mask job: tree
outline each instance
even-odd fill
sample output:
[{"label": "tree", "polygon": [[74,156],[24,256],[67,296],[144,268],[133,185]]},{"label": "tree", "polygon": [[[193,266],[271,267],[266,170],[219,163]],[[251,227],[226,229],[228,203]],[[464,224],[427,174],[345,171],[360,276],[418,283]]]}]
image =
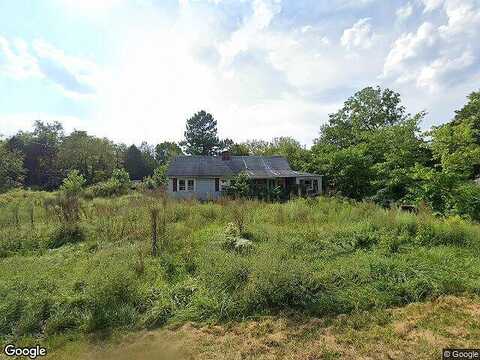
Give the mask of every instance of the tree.
[{"label": "tree", "polygon": [[456,112],[456,116],[451,122],[435,128],[430,132],[431,138],[431,151],[434,162],[433,166],[428,167],[416,166],[412,174],[416,184],[410,188],[408,196],[413,201],[427,203],[435,212],[446,215],[454,214],[459,215],[475,220],[480,220],[480,186],[472,181],[480,172],[480,92],[470,94],[467,104],[461,109]]},{"label": "tree", "polygon": [[365,144],[361,144],[338,150],[332,145],[327,145],[315,148],[315,154],[313,166],[317,172],[325,175],[330,186],[340,195],[359,200],[364,198],[373,194],[373,185],[370,183],[373,177],[373,173],[371,168],[372,160],[368,153],[368,146]]},{"label": "tree", "polygon": [[426,113],[421,112],[412,117],[401,104],[400,95],[388,89],[367,87],[348,99],[340,110],[329,116],[329,122],[321,127],[321,133],[312,149],[312,161],[307,161],[307,170],[325,175],[330,186],[343,195],[356,199],[370,198],[385,205],[403,198],[408,192],[408,188],[412,183],[411,170],[417,163],[427,164],[429,154],[425,142],[419,134],[419,124]]},{"label": "tree", "polygon": [[187,120],[186,127],[186,131],[184,132],[185,140],[179,144],[184,148],[186,153],[192,155],[212,155],[216,154],[221,144],[217,134],[217,122],[212,115],[202,110]]},{"label": "tree", "polygon": [[23,154],[24,158],[24,166],[26,170],[25,185],[31,187],[36,187],[47,190],[52,190],[56,188],[60,185],[62,178],[62,173],[59,165],[58,158],[59,148],[64,135],[62,126],[59,122],[47,123],[40,121],[35,121],[33,132],[20,132],[8,140],[8,146],[11,151],[17,151]]},{"label": "tree", "polygon": [[158,165],[158,163],[155,158],[155,150],[153,146],[144,141],[141,145],[139,149],[140,150],[142,154],[143,162],[145,169],[145,175],[142,177],[150,176],[153,174],[154,170]]},{"label": "tree", "polygon": [[265,153],[268,149],[270,147],[270,143],[268,141],[256,139],[252,139],[254,140],[249,140],[241,144],[244,145],[249,150],[249,154],[254,155],[261,155]]},{"label": "tree", "polygon": [[110,177],[116,165],[116,149],[114,144],[108,139],[103,139],[88,135],[86,131],[79,131],[75,130],[69,135],[64,138],[59,150],[59,161],[63,171],[66,172],[76,169],[85,177],[87,184],[91,184],[106,180]]},{"label": "tree", "polygon": [[225,190],[226,194],[234,198],[248,198],[251,193],[251,183],[249,179],[247,173],[242,172],[237,175],[231,179],[230,184]]},{"label": "tree", "polygon": [[156,169],[155,170],[153,175],[152,178],[155,183],[156,187],[164,186],[168,184],[167,171],[167,164],[163,164],[165,165],[162,165]]},{"label": "tree", "polygon": [[164,165],[169,163],[174,157],[180,155],[184,155],[180,147],[177,143],[165,141],[156,145],[155,150],[155,159],[159,165]]},{"label": "tree", "polygon": [[[476,130],[480,130],[480,91],[471,93],[468,97],[468,101],[466,105],[461,109],[456,111],[456,115],[453,121],[455,123],[461,122],[467,119],[473,119],[473,126]],[[478,139],[479,144],[480,143],[480,139]]]},{"label": "tree", "polygon": [[227,149],[230,154],[234,156],[248,156],[250,155],[250,151],[248,146],[246,144],[242,143],[233,143]]},{"label": "tree", "polygon": [[310,160],[310,152],[301,145],[298,141],[291,137],[279,137],[273,139],[271,143],[263,151],[263,155],[280,155],[286,157],[293,170],[305,171]]},{"label": "tree", "polygon": [[371,87],[367,87],[355,94],[345,102],[343,107],[335,113],[329,115],[329,122],[322,126],[320,138],[316,141],[319,143],[331,144],[339,148],[343,148],[360,143],[364,140],[364,134],[388,126],[398,124],[406,120],[409,116],[405,111],[405,107],[401,105],[400,95],[389,89],[382,90],[380,87],[375,88]]},{"label": "tree", "polygon": [[461,109],[456,111],[456,115],[452,122],[448,123],[436,128],[431,132],[432,140],[432,149],[434,158],[441,164],[443,171],[454,174],[465,179],[473,179],[480,174],[480,92],[470,94],[467,104]]},{"label": "tree", "polygon": [[3,192],[9,189],[14,187],[21,186],[24,178],[25,169],[23,167],[23,159],[22,154],[17,151],[10,151],[6,143],[0,140],[0,192]]},{"label": "tree", "polygon": [[148,173],[148,169],[146,164],[142,152],[135,145],[131,145],[127,150],[125,160],[125,167],[130,176],[131,180],[141,180],[145,177],[149,175]]}]

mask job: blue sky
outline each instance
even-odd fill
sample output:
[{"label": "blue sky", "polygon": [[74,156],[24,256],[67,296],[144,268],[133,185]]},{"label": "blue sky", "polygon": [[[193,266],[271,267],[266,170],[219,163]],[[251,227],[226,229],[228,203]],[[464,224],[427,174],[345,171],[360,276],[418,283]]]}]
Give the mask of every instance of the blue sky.
[{"label": "blue sky", "polygon": [[30,129],[35,119],[62,121],[67,131],[82,129],[126,143],[157,142],[182,139],[186,118],[201,109],[212,112],[218,121],[220,136],[238,140],[292,136],[309,146],[318,135],[319,128],[346,99],[364,86],[378,85],[399,91],[409,112],[428,111],[423,128],[448,121],[466,100],[466,96],[480,87],[480,0],[161,0],[0,0],[0,134],[10,135],[21,129]]}]

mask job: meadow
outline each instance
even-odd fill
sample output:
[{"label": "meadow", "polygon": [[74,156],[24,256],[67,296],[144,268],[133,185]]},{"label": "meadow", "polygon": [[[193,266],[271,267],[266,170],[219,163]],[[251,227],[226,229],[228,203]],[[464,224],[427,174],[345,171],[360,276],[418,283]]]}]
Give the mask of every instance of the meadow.
[{"label": "meadow", "polygon": [[[379,311],[454,296],[474,298],[480,294],[480,226],[457,217],[435,217],[426,208],[413,215],[395,208],[384,209],[367,202],[355,202],[334,198],[298,199],[281,204],[252,201],[227,201],[204,203],[193,201],[170,201],[157,192],[142,193],[138,192],[115,198],[86,198],[80,200],[80,216],[73,230],[66,230],[53,193],[17,190],[0,195],[0,336],[3,342],[32,344],[32,339],[53,348],[64,346],[65,341],[90,336],[106,338],[117,331],[141,331],[191,323],[209,326],[243,322],[271,316],[334,319],[344,316],[358,322],[382,323],[386,318]],[[156,234],[157,256],[152,256],[152,233]]]}]

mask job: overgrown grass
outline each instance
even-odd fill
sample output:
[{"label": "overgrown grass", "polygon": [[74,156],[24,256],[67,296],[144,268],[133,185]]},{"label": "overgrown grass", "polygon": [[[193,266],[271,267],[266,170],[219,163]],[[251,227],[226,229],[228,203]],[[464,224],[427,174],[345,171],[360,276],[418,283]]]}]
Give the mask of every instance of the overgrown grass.
[{"label": "overgrown grass", "polygon": [[[173,202],[151,195],[134,194],[112,199],[85,200],[81,204],[81,219],[74,229],[65,229],[55,215],[51,193],[15,192],[0,196],[0,336],[5,340],[25,341],[33,337],[46,339],[59,334],[109,333],[113,329],[155,328],[167,324],[187,321],[218,322],[243,319],[287,311],[315,316],[334,315],[398,306],[451,294],[480,294],[480,270],[478,263],[480,248],[480,227],[458,218],[436,218],[425,212],[415,215],[393,209],[385,210],[368,203],[354,203],[326,198],[292,201],[285,204],[245,202],[200,203],[193,201]],[[151,208],[157,208],[166,219],[166,226],[158,240],[158,257],[151,257]],[[235,227],[234,241],[249,245],[241,251],[224,237]]]}]

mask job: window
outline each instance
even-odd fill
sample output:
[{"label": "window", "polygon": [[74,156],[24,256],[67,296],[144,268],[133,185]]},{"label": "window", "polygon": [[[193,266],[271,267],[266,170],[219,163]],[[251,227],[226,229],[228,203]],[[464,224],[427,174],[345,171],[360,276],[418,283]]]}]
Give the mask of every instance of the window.
[{"label": "window", "polygon": [[220,180],[219,178],[215,178],[215,192],[219,192],[220,190]]},{"label": "window", "polygon": [[173,192],[177,192],[177,178],[173,178]]},{"label": "window", "polygon": [[179,179],[179,191],[185,191],[185,180],[181,179],[180,181]]},{"label": "window", "polygon": [[311,190],[312,190],[312,181],[310,180],[305,180],[305,185],[306,189]]},{"label": "window", "polygon": [[194,191],[194,180],[192,179],[188,179],[187,182],[187,190],[190,191]]}]

